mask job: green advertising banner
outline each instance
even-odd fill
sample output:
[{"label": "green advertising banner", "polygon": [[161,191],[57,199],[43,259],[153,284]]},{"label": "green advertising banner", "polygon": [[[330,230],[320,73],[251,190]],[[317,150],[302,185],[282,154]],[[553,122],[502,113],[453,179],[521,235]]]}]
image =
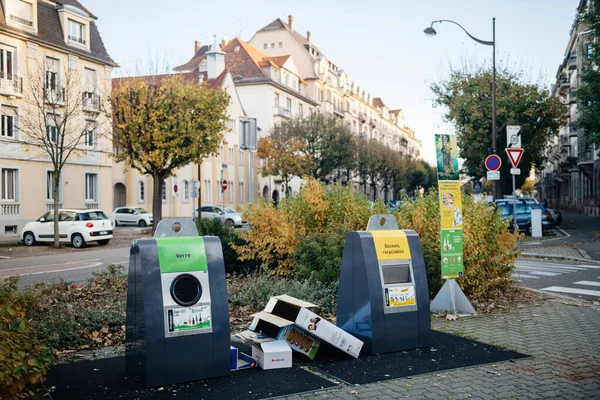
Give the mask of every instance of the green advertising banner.
[{"label": "green advertising banner", "polygon": [[463,261],[462,204],[459,175],[457,142],[455,135],[441,134],[435,134],[438,177],[438,188],[440,204],[441,244],[441,274],[443,279],[452,279],[462,277],[464,270]]}]

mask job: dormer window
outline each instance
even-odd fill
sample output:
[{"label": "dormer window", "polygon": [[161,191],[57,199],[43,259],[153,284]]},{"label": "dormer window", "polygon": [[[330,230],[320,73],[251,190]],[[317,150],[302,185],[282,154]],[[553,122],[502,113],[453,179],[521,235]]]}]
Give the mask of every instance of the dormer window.
[{"label": "dormer window", "polygon": [[21,0],[17,0],[10,5],[12,5],[12,9],[9,15],[10,20],[12,21],[28,27],[33,28],[33,6],[30,2]]},{"label": "dormer window", "polygon": [[84,45],[86,44],[85,37],[85,28],[83,24],[74,21],[69,19],[68,22],[68,39],[72,41],[77,42]]}]

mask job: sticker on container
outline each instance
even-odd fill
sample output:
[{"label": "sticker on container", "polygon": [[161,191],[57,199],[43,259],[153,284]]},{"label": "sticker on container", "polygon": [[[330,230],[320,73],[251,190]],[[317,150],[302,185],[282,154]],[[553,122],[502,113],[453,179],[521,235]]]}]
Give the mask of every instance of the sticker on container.
[{"label": "sticker on container", "polygon": [[386,306],[391,307],[406,306],[411,305],[415,305],[415,299],[414,286],[406,286],[404,287],[397,287],[385,288],[385,294]]},{"label": "sticker on container", "polygon": [[210,305],[204,305],[192,307],[168,309],[168,332],[174,332],[211,328],[211,314]]}]

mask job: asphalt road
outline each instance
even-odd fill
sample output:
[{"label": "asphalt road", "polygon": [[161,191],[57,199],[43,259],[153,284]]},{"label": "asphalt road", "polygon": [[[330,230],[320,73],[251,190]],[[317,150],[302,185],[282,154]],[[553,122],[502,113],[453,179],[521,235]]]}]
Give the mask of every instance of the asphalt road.
[{"label": "asphalt road", "polygon": [[579,214],[563,211],[563,222],[560,228],[568,233],[571,236],[556,242],[557,243],[571,244],[587,252],[591,259],[600,261],[600,218],[584,216]]}]

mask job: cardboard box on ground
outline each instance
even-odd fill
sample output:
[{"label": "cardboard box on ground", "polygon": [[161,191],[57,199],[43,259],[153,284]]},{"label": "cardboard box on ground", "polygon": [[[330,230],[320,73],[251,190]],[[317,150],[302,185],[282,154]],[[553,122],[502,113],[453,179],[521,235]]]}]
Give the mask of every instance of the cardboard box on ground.
[{"label": "cardboard box on ground", "polygon": [[272,341],[276,339],[285,340],[291,349],[306,356],[310,359],[314,359],[322,341],[356,358],[359,356],[363,342],[346,332],[309,309],[317,306],[311,303],[286,295],[279,296],[271,297],[264,310],[251,316],[254,317],[249,330],[236,335],[248,343],[258,348],[266,341]]}]

